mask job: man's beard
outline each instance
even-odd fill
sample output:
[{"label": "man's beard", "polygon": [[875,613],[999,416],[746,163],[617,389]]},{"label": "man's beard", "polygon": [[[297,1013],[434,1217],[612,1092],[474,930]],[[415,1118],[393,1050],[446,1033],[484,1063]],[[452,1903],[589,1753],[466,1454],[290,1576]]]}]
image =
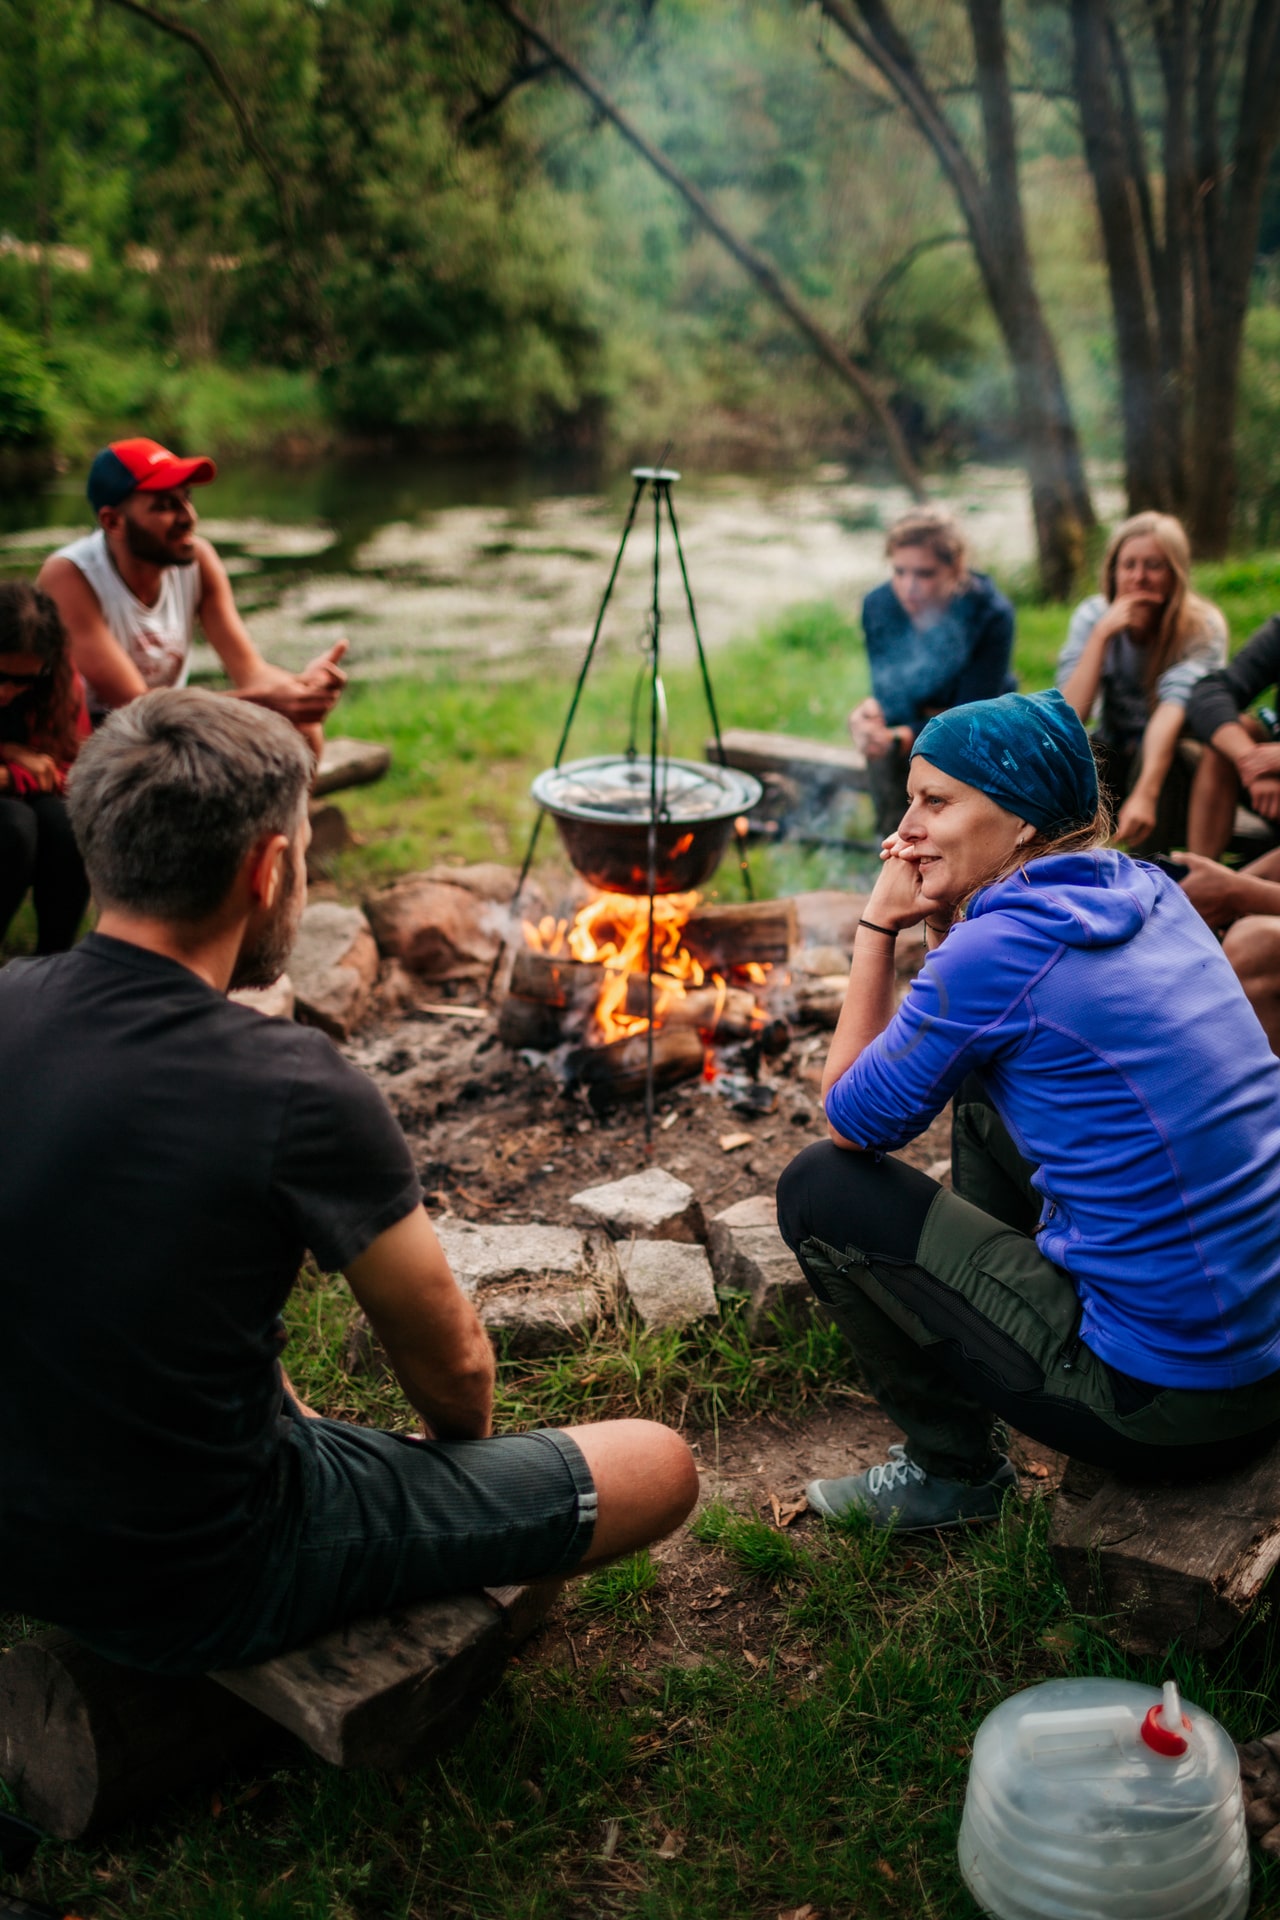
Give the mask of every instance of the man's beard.
[{"label": "man's beard", "polygon": [[133,557],[161,567],[188,566],[195,564],[195,552],[182,556],[174,553],[170,546],[125,515],[123,519],[126,546]]},{"label": "man's beard", "polygon": [[271,986],[284,972],[295,942],[305,900],[305,891],[297,886],[297,864],[292,846],[285,850],[280,896],[268,917],[250,940],[243,944],[237,958],[228,991]]}]

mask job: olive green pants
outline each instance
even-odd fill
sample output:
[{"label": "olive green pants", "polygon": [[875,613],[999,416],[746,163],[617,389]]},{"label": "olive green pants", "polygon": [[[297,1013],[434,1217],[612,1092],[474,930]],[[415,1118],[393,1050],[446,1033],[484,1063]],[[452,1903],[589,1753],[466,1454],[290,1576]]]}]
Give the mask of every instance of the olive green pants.
[{"label": "olive green pants", "polygon": [[1041,1207],[1026,1165],[974,1080],[958,1094],[953,1117],[952,1193],[901,1161],[820,1145],[807,1149],[786,1169],[778,1189],[779,1223],[819,1298],[828,1305],[852,1347],[867,1388],[906,1435],[907,1455],[926,1471],[967,1482],[986,1478],[998,1453],[1001,1420],[1049,1446],[1130,1477],[1188,1477],[1228,1465],[1280,1432],[1280,1376],[1225,1390],[1168,1389],[1134,1379],[1101,1361],[1079,1337],[1080,1303],[1069,1275],[1042,1256],[1032,1235]]}]

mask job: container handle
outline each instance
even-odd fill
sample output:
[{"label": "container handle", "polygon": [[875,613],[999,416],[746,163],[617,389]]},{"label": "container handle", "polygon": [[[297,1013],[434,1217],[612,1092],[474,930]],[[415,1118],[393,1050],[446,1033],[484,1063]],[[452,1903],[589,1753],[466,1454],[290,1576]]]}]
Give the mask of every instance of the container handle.
[{"label": "container handle", "polygon": [[1018,1744],[1025,1758],[1043,1760],[1070,1759],[1083,1752],[1101,1750],[1113,1745],[1125,1748],[1137,1739],[1139,1722],[1130,1707],[1117,1705],[1028,1714],[1022,1718],[1018,1730]]}]

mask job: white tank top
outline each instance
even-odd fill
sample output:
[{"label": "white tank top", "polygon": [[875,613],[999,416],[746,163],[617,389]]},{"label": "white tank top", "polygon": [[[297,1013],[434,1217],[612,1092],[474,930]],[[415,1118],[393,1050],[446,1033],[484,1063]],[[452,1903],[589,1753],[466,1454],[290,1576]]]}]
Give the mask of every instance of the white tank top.
[{"label": "white tank top", "polygon": [[[196,612],[203,588],[199,564],[168,567],[162,571],[159,597],[152,608],[139,601],[116,571],[109,554],[104,530],[100,529],[60,549],[54,557],[69,560],[81,571],[97,596],[108,629],[138,669],[149,689],[185,685],[188,675]],[[96,716],[104,708],[91,684],[88,688],[89,707]]]}]

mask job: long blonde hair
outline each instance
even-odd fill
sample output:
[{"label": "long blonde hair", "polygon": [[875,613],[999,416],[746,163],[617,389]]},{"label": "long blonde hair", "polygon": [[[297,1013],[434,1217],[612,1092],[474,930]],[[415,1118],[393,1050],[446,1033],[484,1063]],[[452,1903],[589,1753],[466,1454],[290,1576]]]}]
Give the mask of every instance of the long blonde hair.
[{"label": "long blonde hair", "polygon": [[1191,589],[1189,579],[1191,559],[1189,541],[1181,522],[1175,516],[1148,510],[1128,518],[1114,531],[1107,545],[1102,566],[1101,587],[1108,602],[1115,600],[1118,559],[1123,545],[1134,536],[1154,538],[1174,577],[1173,589],[1163,608],[1156,640],[1144,650],[1144,683],[1149,705],[1154,704],[1155,687],[1161,675],[1184,654],[1205,629],[1211,627],[1218,609]]}]

